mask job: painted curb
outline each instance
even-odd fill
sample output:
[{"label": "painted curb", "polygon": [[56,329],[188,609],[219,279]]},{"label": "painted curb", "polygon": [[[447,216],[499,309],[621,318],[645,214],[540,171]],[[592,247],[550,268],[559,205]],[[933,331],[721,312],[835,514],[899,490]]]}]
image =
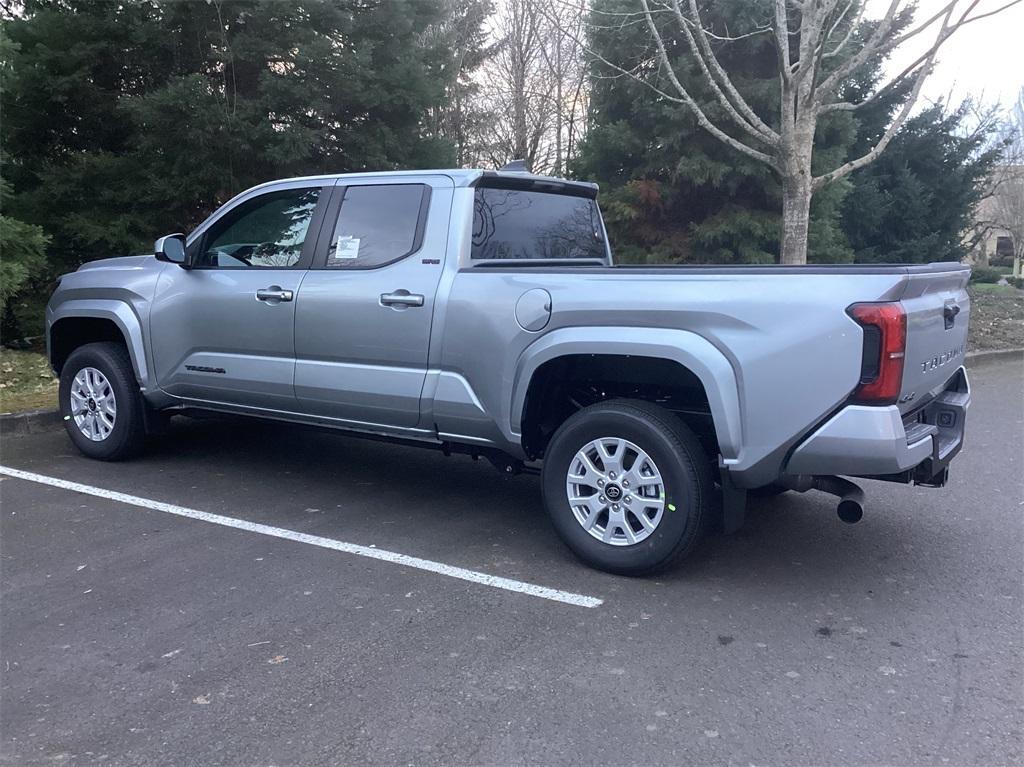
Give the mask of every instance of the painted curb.
[{"label": "painted curb", "polygon": [[37,410],[19,413],[10,413],[0,414],[0,436],[5,437],[22,436],[56,430],[63,427],[62,420],[58,410]]},{"label": "painted curb", "polygon": [[991,350],[985,350],[970,352],[966,355],[966,365],[970,366],[975,364],[1003,358],[1011,358],[1015,357],[1019,358],[1024,356],[1024,348],[1017,348],[1013,349]]}]

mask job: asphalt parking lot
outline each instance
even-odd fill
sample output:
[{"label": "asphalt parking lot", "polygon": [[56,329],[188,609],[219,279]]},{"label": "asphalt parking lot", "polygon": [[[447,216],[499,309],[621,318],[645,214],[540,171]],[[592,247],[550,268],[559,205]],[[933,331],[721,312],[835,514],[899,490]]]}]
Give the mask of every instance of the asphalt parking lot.
[{"label": "asphalt parking lot", "polygon": [[[106,465],[81,458],[61,431],[3,440],[0,464],[18,469],[243,521],[241,529],[8,476],[1,479],[0,752],[6,764],[433,764],[1012,765],[1024,760],[1024,592],[1024,408],[1021,363],[1003,360],[974,368],[968,441],[945,491],[869,482],[866,519],[854,527],[837,521],[830,498],[812,493],[753,502],[745,529],[731,537],[715,536],[685,565],[657,579],[625,579],[587,570],[556,540],[540,506],[536,477],[503,477],[483,462],[270,424],[183,420],[139,461]],[[315,545],[302,536],[316,536],[592,598],[589,607]],[[292,540],[265,534],[271,528],[299,534]]]}]

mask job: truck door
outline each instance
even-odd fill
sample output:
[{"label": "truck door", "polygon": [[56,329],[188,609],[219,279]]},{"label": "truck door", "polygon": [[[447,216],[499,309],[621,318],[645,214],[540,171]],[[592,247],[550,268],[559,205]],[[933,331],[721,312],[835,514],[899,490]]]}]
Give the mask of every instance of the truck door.
[{"label": "truck door", "polygon": [[297,409],[293,383],[295,298],[312,257],[331,187],[290,182],[268,191],[257,192],[219,213],[189,241],[190,270],[172,266],[161,272],[150,317],[151,340],[158,383],[168,393],[185,398],[289,411]]},{"label": "truck door", "polygon": [[445,259],[453,184],[448,176],[419,176],[393,180],[385,177],[345,181],[335,189],[313,263],[305,279],[296,306],[295,328],[296,350],[295,389],[301,412],[337,419],[355,426],[415,427],[419,421],[420,399],[426,376],[434,303]]}]

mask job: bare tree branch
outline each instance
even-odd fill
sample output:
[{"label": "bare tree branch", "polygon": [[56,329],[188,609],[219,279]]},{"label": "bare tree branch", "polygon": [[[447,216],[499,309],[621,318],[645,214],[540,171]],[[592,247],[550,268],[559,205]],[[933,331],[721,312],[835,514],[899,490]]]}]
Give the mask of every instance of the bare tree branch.
[{"label": "bare tree branch", "polygon": [[[867,98],[855,103],[847,102],[835,102],[823,104],[820,109],[821,114],[837,111],[853,111],[874,102],[882,96],[888,93],[906,77],[916,70],[954,33],[967,24],[985,18],[1022,2],[1022,0],[1013,0],[999,8],[989,12],[968,18],[963,17],[955,24],[950,26],[946,36],[938,35],[932,46],[906,67],[897,75],[891,78],[888,83],[877,88]],[[894,46],[887,43],[881,50],[886,51],[891,50]],[[916,29],[915,34],[925,28],[921,26]],[[901,39],[906,40],[910,35],[904,35]],[[972,8],[978,3],[972,3]]]},{"label": "bare tree branch", "polygon": [[647,24],[656,44],[663,67],[670,82],[680,95],[679,101],[685,104],[698,120],[698,124],[717,138],[737,150],[774,168],[776,167],[775,159],[770,155],[747,145],[725,132],[712,123],[681,82],[675,72],[667,53],[663,39],[651,15],[648,0],[641,0]]},{"label": "bare tree branch", "polygon": [[[672,0],[673,9],[695,57],[698,61],[703,73],[714,89],[720,100],[736,121],[742,125],[749,126],[748,131],[764,142],[774,144],[779,138],[779,134],[769,127],[754,111],[736,88],[715,55],[708,39],[706,29],[701,20],[696,0],[689,0],[690,19],[685,18],[681,10],[678,0]],[[694,42],[695,35],[689,30],[693,26],[699,46]]]},{"label": "bare tree branch", "polygon": [[[921,66],[910,94],[897,116],[888,127],[874,147],[859,158],[852,160],[821,176],[814,178],[812,189],[816,190],[868,164],[881,154],[909,116],[919,96],[923,84],[932,68],[940,44],[936,44],[931,49],[928,57]],[[940,28],[939,40],[948,37],[947,31],[954,6],[950,6]]]},{"label": "bare tree branch", "polygon": [[[582,50],[621,77],[632,77],[662,98],[684,106],[703,129],[728,146],[772,168],[780,177],[783,198],[782,263],[805,263],[811,198],[820,188],[869,164],[885,150],[912,113],[942,45],[961,27],[1000,12],[1024,0],[1003,0],[994,11],[978,11],[980,0],[933,0],[926,18],[900,31],[914,7],[913,0],[888,0],[880,18],[865,22],[865,0],[772,0],[772,17],[767,26],[741,29],[738,34],[722,36],[712,31],[707,11],[694,0],[639,0],[639,12],[593,11],[603,18],[618,18],[622,26],[636,24],[639,13],[654,46],[652,57],[631,70],[599,53],[573,35]],[[815,178],[811,173],[815,134],[821,116],[832,112],[853,110],[891,94],[899,83],[909,83],[909,94],[874,146],[859,156]],[[743,39],[771,29],[778,66],[779,123],[776,127],[756,113],[719,57],[722,53],[713,41]],[[885,57],[890,51],[932,29],[938,22],[938,32],[920,56],[896,76],[857,102],[842,101],[837,93],[871,62]],[[693,96],[698,90],[725,114],[712,120],[705,104]],[[668,80],[664,86],[652,79],[649,63]],[[680,54],[693,69],[677,66]]]},{"label": "bare tree branch", "polygon": [[786,0],[775,0],[775,17],[773,27],[776,43],[776,50],[780,65],[780,76],[784,89],[792,81],[792,65],[790,51],[790,36],[786,6]]},{"label": "bare tree branch", "polygon": [[851,22],[847,31],[842,40],[839,41],[831,51],[825,51],[825,46],[835,27],[830,33],[823,42],[822,47],[823,50],[822,59],[827,60],[836,57],[843,51],[860,27],[861,22],[866,4],[862,2],[855,17]]},{"label": "bare tree branch", "polygon": [[[838,85],[849,77],[875,55],[879,46],[892,29],[902,0],[891,0],[888,10],[872,34],[857,53],[835,69],[830,75],[823,80],[817,88],[818,92],[828,93],[834,91]],[[950,9],[956,4],[955,0],[948,5]]]},{"label": "bare tree branch", "polygon": [[809,76],[813,87],[816,53],[819,47],[819,42],[826,26],[828,17],[837,4],[837,0],[823,0],[819,3],[804,3],[801,9],[801,22],[799,39],[798,58],[796,65],[795,80],[799,85]]},{"label": "bare tree branch", "polygon": [[[896,36],[879,48],[878,53],[883,55],[905,43],[909,39],[922,32],[943,17],[946,8],[957,5],[953,2],[921,24],[903,34]],[[990,11],[968,18],[969,14],[978,4],[980,0],[974,0],[958,21],[951,26],[954,31],[965,25],[997,14],[1020,3],[1023,0],[1011,0],[1003,5]]]}]

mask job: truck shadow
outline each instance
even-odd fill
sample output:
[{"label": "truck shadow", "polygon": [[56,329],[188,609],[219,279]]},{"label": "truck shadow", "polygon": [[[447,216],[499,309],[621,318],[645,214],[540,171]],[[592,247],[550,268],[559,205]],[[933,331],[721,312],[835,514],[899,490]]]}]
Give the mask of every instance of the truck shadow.
[{"label": "truck shadow", "polygon": [[[317,533],[352,540],[352,534],[388,546],[450,561],[453,541],[461,561],[504,566],[510,563],[516,575],[540,574],[553,567],[586,570],[558,540],[542,506],[537,476],[502,476],[486,461],[347,436],[331,432],[247,419],[195,420],[177,418],[144,460],[189,473],[195,483],[230,483],[233,502],[265,506],[269,497],[287,499],[273,522],[287,527],[295,521],[293,509],[323,512]],[[845,525],[836,518],[834,498],[813,492],[750,500],[745,527],[731,536],[713,533],[688,560],[652,579],[662,583],[712,584],[724,589],[792,586],[796,591],[848,590],[851,581],[870,582],[867,572],[884,579],[929,569],[929,558],[913,549],[926,515],[920,508],[912,515],[894,512],[893,507],[906,488],[871,482],[866,520],[858,525]],[[621,583],[631,580],[600,575]],[[194,466],[205,467],[197,477]]]}]

